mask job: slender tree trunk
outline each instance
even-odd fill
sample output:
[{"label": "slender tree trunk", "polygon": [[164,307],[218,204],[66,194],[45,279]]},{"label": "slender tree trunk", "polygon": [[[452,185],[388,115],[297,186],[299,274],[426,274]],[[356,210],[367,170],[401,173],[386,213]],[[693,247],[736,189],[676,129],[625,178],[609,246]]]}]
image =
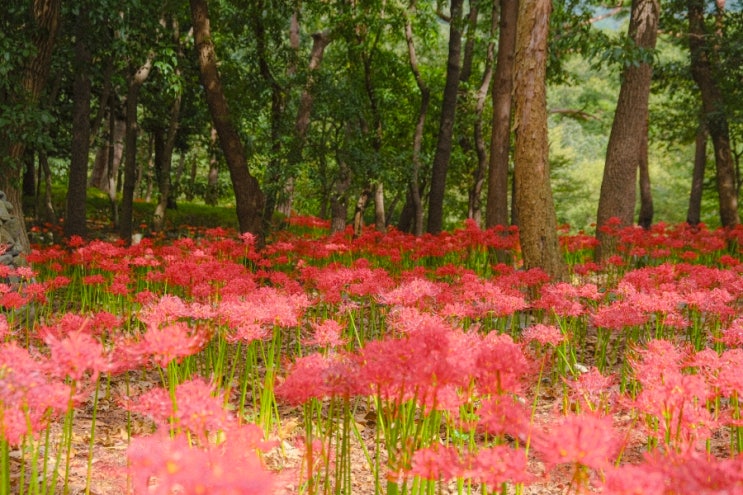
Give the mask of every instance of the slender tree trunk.
[{"label": "slender tree trunk", "polygon": [[353,223],[354,231],[354,237],[358,238],[362,235],[363,231],[364,223],[363,217],[371,192],[370,188],[364,188],[361,193],[355,207]]},{"label": "slender tree trunk", "polygon": [[85,238],[87,234],[86,219],[87,191],[87,180],[91,125],[90,121],[92,90],[91,80],[89,74],[92,55],[87,42],[87,33],[89,29],[89,21],[87,12],[81,12],[75,28],[76,32],[74,50],[74,65],[75,73],[73,93],[73,117],[70,167],[68,177],[68,186],[66,198],[66,213],[64,227],[64,235],[68,238],[75,235]]},{"label": "slender tree trunk", "polygon": [[[602,228],[607,224],[610,218],[617,217],[622,226],[633,225],[636,200],[637,174],[641,160],[643,135],[646,131],[652,67],[649,59],[636,65],[632,64],[625,67],[622,73],[622,82],[608,145],[597,216],[597,229],[596,236],[599,242],[596,252],[596,260],[603,260],[614,252],[616,239]],[[629,37],[639,49],[653,50],[656,43],[658,22],[660,11],[658,0],[633,0],[629,29]]]},{"label": "slender tree trunk", "polygon": [[[162,147],[160,161],[157,160],[157,152],[156,157],[155,165],[160,172],[158,184],[160,196],[153,215],[153,230],[160,231],[164,228],[166,210],[171,202],[171,178],[172,158],[179,127],[180,115],[182,96],[180,91],[175,97],[171,107],[166,135]],[[183,59],[183,51],[180,42],[180,30],[177,18],[172,19],[173,38],[179,58]],[[180,70],[177,66],[175,70],[176,77],[180,77]]]},{"label": "slender tree trunk", "polygon": [[124,169],[124,178],[119,227],[119,235],[122,241],[127,245],[131,244],[133,229],[133,206],[137,172],[137,149],[138,125],[137,113],[139,93],[143,84],[149,76],[152,68],[154,54],[150,52],[145,63],[129,78],[126,105],[126,123]]},{"label": "slender tree trunk", "polygon": [[728,122],[722,93],[715,81],[717,69],[713,64],[710,52],[713,49],[708,40],[704,20],[705,1],[700,0],[688,0],[689,40],[692,75],[701,93],[702,106],[706,127],[714,147],[721,226],[728,228],[733,227],[739,223],[736,172],[731,149]]},{"label": "slender tree trunk", "polygon": [[701,223],[701,210],[703,187],[706,164],[707,130],[701,121],[696,133],[695,146],[695,153],[694,164],[687,217],[687,222],[690,226],[695,227]]},{"label": "slender tree trunk", "polygon": [[639,164],[640,202],[640,209],[638,217],[638,223],[644,230],[649,230],[652,224],[654,213],[651,184],[649,172],[648,153],[648,141],[647,122],[645,123],[646,129],[642,136],[640,157]]},{"label": "slender tree trunk", "polygon": [[508,213],[509,209],[508,200],[508,177],[511,128],[511,114],[515,44],[518,13],[518,0],[500,0],[500,13],[498,51],[493,88],[493,110],[488,185],[485,227],[489,228],[497,225],[508,226],[509,222]]},{"label": "slender tree trunk", "polygon": [[547,41],[552,0],[522,0],[519,7],[515,60],[514,89],[514,111],[516,200],[519,210],[523,213],[520,219],[520,239],[525,269],[539,267],[555,280],[563,280],[566,276],[566,266],[560,251],[557,236],[557,223],[550,183],[548,151],[546,92]]},{"label": "slender tree trunk", "polygon": [[[430,90],[420,74],[410,18],[416,5],[412,2],[405,16],[405,35],[408,51],[410,67],[421,95],[413,141],[412,160],[412,170],[408,196],[411,209],[412,207],[413,233],[417,236],[422,235],[424,214],[421,195],[420,174],[422,167],[421,152],[426,118],[430,101]],[[403,222],[407,222],[407,214],[401,214],[400,226],[403,227]],[[404,212],[408,211],[404,208]],[[406,227],[403,231],[407,231]]]},{"label": "slender tree trunk", "polygon": [[432,234],[437,234],[441,232],[443,225],[443,206],[446,187],[446,178],[452,149],[453,133],[457,102],[458,87],[460,75],[461,43],[462,39],[462,10],[463,0],[451,0],[450,5],[451,12],[447,72],[442,104],[440,123],[436,149],[433,161],[429,199],[429,205],[427,231]]},{"label": "slender tree trunk", "polygon": [[214,207],[217,203],[219,194],[218,188],[219,166],[219,160],[217,156],[217,143],[218,139],[215,128],[213,126],[211,132],[210,156],[209,160],[210,166],[207,181],[207,186],[205,196],[205,203]]},{"label": "slender tree trunk", "polygon": [[340,170],[330,195],[331,225],[331,234],[339,233],[344,231],[346,226],[346,220],[348,213],[348,192],[351,182],[351,172],[343,157],[338,156],[338,162]]},{"label": "slender tree trunk", "polygon": [[386,233],[385,203],[384,198],[383,183],[378,180],[374,189],[375,217],[375,228],[377,232]]},{"label": "slender tree trunk", "polygon": [[248,170],[245,152],[237,130],[230,118],[230,114],[217,69],[217,60],[211,36],[206,0],[190,0],[192,22],[194,27],[195,44],[199,54],[199,59],[201,82],[205,90],[207,103],[229,170],[235,196],[238,221],[240,232],[252,232],[263,243],[262,218],[264,198],[257,180]]},{"label": "slender tree trunk", "polygon": [[[482,117],[488,92],[490,87],[493,74],[494,42],[490,41],[487,48],[486,63],[481,84],[476,95],[476,114],[474,126],[474,139],[477,163],[473,178],[473,184],[469,192],[468,216],[481,226],[482,216],[482,190],[488,170],[489,160],[483,134],[483,124]],[[494,2],[492,9],[491,19],[490,40],[494,39],[498,24],[498,5]]]},{"label": "slender tree trunk", "polygon": [[57,219],[52,200],[52,176],[47,154],[45,151],[39,151],[39,173],[44,175],[44,199],[42,208],[44,221],[51,224],[57,224]]}]

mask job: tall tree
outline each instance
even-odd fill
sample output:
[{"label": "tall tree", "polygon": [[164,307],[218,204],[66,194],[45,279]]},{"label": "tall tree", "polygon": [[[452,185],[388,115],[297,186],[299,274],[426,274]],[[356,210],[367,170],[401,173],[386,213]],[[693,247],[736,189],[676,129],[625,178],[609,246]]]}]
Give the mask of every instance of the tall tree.
[{"label": "tall tree", "polygon": [[697,227],[701,222],[701,213],[703,186],[706,163],[707,132],[705,126],[700,122],[695,138],[695,146],[694,163],[688,209],[686,222],[693,227]]},{"label": "tall tree", "polygon": [[450,0],[449,38],[446,79],[443,96],[439,129],[436,150],[433,160],[429,201],[427,231],[432,234],[438,234],[443,228],[443,207],[447,173],[452,150],[453,134],[461,67],[460,66],[462,38],[462,22],[463,0]]},{"label": "tall tree", "polygon": [[[9,88],[9,94],[3,98],[5,104],[20,110],[36,107],[48,78],[51,65],[51,58],[59,25],[61,0],[32,0],[31,9],[30,36],[33,56],[23,64],[23,74],[20,84]],[[20,191],[21,161],[24,155],[26,144],[13,130],[5,128],[3,141],[0,145],[0,162],[4,171],[0,175],[0,190],[5,192],[7,200],[13,205],[16,219],[20,224],[22,250],[28,251],[29,243],[26,232]]]},{"label": "tall tree", "polygon": [[90,74],[92,55],[88,34],[90,29],[89,8],[84,4],[76,16],[74,51],[74,77],[71,157],[68,178],[68,184],[66,202],[66,213],[64,227],[64,235],[69,238],[74,235],[85,237],[87,233],[86,222],[86,202],[87,178],[91,128],[90,116],[91,110],[92,85]]},{"label": "tall tree", "polygon": [[557,222],[550,182],[548,150],[546,95],[547,42],[549,30],[549,20],[552,6],[550,0],[522,0],[519,6],[515,52],[514,97],[514,134],[515,142],[514,161],[515,199],[520,213],[520,239],[525,269],[539,267],[556,280],[564,279],[567,272],[565,263],[560,251],[557,235]]},{"label": "tall tree", "polygon": [[236,209],[240,231],[253,233],[261,239],[263,234],[262,219],[264,197],[257,180],[248,170],[245,151],[234,123],[232,122],[217,68],[217,58],[212,38],[206,0],[190,0],[191,13],[195,42],[198,53],[201,82],[205,90],[207,103],[228,167],[235,195]]},{"label": "tall tree", "polygon": [[598,207],[596,236],[599,242],[596,252],[597,260],[603,260],[613,252],[615,238],[603,228],[612,217],[618,217],[622,225],[629,225],[633,224],[636,199],[637,177],[643,151],[643,133],[647,133],[648,106],[652,73],[651,61],[656,43],[660,8],[658,0],[633,0],[629,28],[629,37],[635,48],[622,71],[622,82],[608,144]]},{"label": "tall tree", "polygon": [[[736,171],[731,149],[728,122],[722,93],[716,82],[718,69],[714,66],[713,47],[710,38],[706,31],[704,15],[705,2],[701,0],[688,0],[689,42],[692,75],[701,93],[704,122],[715,151],[715,159],[720,219],[723,227],[733,227],[740,222],[738,210],[738,196],[736,182]],[[725,2],[718,2],[717,9],[721,8],[719,4]]]},{"label": "tall tree", "polygon": [[494,77],[492,98],[493,106],[486,214],[485,226],[489,228],[497,225],[508,226],[508,179],[511,121],[512,91],[513,85],[514,53],[516,38],[518,11],[518,0],[500,0],[500,10],[498,52]]}]

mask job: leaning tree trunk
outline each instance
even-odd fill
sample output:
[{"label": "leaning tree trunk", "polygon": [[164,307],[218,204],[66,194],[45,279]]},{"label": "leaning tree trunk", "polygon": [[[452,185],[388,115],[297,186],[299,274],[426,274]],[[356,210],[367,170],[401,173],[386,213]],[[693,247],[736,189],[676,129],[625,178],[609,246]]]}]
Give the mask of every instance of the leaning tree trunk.
[{"label": "leaning tree trunk", "polygon": [[540,268],[555,280],[565,279],[567,270],[558,245],[556,216],[550,182],[548,150],[546,95],[547,42],[551,9],[551,0],[523,0],[519,7],[515,59],[514,91],[515,175],[516,187],[515,194],[518,208],[522,213],[520,220],[520,239],[525,268]]},{"label": "leaning tree trunk", "polygon": [[508,176],[510,141],[514,54],[518,13],[518,0],[500,0],[500,11],[498,51],[493,86],[493,109],[487,197],[485,226],[489,228],[498,225],[507,226],[509,222],[508,215]]},{"label": "leaning tree trunk", "polygon": [[87,32],[89,28],[89,20],[87,12],[80,12],[75,30],[74,58],[73,115],[71,157],[68,179],[68,186],[66,200],[66,213],[64,227],[64,234],[66,238],[76,235],[84,238],[87,234],[86,222],[87,188],[87,177],[91,127],[90,118],[91,108],[92,86],[89,74],[92,55],[87,42]]},{"label": "leaning tree trunk", "polygon": [[701,121],[696,133],[695,146],[695,153],[694,164],[687,216],[686,223],[693,227],[697,227],[701,222],[701,210],[703,186],[706,163],[707,132],[705,127]]},{"label": "leaning tree trunk", "polygon": [[446,80],[444,89],[437,145],[433,160],[429,200],[427,231],[433,235],[441,232],[443,225],[443,207],[446,184],[446,179],[452,148],[454,123],[456,111],[460,71],[462,27],[462,12],[463,0],[451,0],[450,9],[450,31]]},{"label": "leaning tree trunk", "polygon": [[[649,57],[653,55],[648,53],[645,60],[640,63],[627,65],[622,72],[622,81],[613,123],[607,148],[606,159],[599,200],[596,236],[599,242],[596,252],[596,260],[603,260],[614,252],[616,238],[602,228],[607,224],[610,218],[617,217],[621,226],[633,225],[636,198],[637,176],[641,159],[643,134],[647,132],[646,127],[652,68]],[[629,29],[629,37],[639,49],[648,51],[653,50],[656,44],[658,20],[660,12],[659,0],[633,0]]]},{"label": "leaning tree trunk", "polygon": [[191,12],[196,47],[198,51],[201,82],[205,90],[207,103],[229,170],[236,201],[236,209],[240,231],[253,233],[263,242],[262,217],[264,198],[257,179],[249,172],[244,148],[236,128],[230,118],[230,114],[217,69],[217,59],[211,36],[206,0],[190,0]]},{"label": "leaning tree trunk", "polygon": [[739,223],[738,204],[735,168],[731,150],[728,124],[722,93],[714,80],[716,71],[709,53],[712,48],[706,40],[704,17],[705,2],[701,0],[688,0],[689,40],[692,75],[700,91],[705,124],[714,147],[715,157],[720,219],[722,226],[728,228],[733,227]]}]

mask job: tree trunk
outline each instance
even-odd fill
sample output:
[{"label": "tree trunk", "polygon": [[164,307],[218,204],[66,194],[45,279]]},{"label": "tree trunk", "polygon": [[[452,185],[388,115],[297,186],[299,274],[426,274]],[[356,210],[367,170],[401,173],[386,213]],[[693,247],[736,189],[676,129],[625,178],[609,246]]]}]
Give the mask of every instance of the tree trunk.
[{"label": "tree trunk", "polygon": [[80,12],[75,29],[74,60],[74,73],[72,131],[71,158],[68,179],[68,186],[66,198],[66,210],[64,228],[64,235],[67,239],[74,235],[85,238],[87,234],[86,219],[88,162],[89,156],[91,125],[90,121],[92,90],[92,83],[89,74],[92,55],[87,43],[87,33],[89,29],[89,21],[87,12]]},{"label": "tree trunk", "polygon": [[361,236],[363,232],[364,222],[363,217],[371,192],[368,187],[363,189],[358,199],[355,207],[353,223],[354,231],[354,237],[357,238]]},{"label": "tree trunk", "polygon": [[[159,200],[154,212],[153,219],[153,228],[157,233],[164,228],[166,210],[171,202],[171,174],[173,150],[174,150],[179,127],[182,93],[178,92],[172,103],[166,135],[162,146],[160,160],[158,160],[157,152],[155,155],[155,168],[161,172],[158,178]],[[182,59],[183,51],[180,42],[180,32],[178,20],[174,17],[172,20],[173,40],[178,54]],[[176,77],[180,77],[180,68],[176,66],[175,71]]]},{"label": "tree trunk", "polygon": [[694,164],[687,217],[687,222],[690,226],[697,227],[701,222],[701,210],[703,187],[706,162],[707,133],[704,125],[701,121],[696,134]]},{"label": "tree trunk", "polygon": [[207,181],[207,185],[205,195],[205,203],[214,207],[217,204],[219,195],[218,185],[219,169],[219,160],[217,154],[217,143],[218,139],[215,128],[212,127],[209,159],[210,166]]},{"label": "tree trunk", "polygon": [[522,0],[519,7],[515,57],[514,92],[514,109],[516,202],[522,214],[520,220],[520,239],[525,269],[540,268],[556,281],[566,278],[566,266],[560,251],[557,236],[557,223],[550,183],[548,151],[546,88],[547,42],[551,9],[551,0]]},{"label": "tree trunk", "polygon": [[493,87],[493,110],[487,198],[485,227],[489,228],[497,225],[508,226],[509,222],[508,213],[508,177],[511,123],[511,114],[515,44],[518,13],[518,0],[500,0],[500,11],[498,51]]},{"label": "tree trunk", "polygon": [[[469,192],[468,217],[474,220],[477,224],[481,226],[482,207],[481,203],[482,191],[488,169],[488,156],[484,140],[482,116],[493,73],[494,44],[492,41],[488,43],[485,67],[481,84],[476,95],[476,113],[474,127],[474,140],[477,159],[477,166],[474,173],[472,186]],[[493,40],[498,26],[498,11],[497,4],[493,3],[491,18],[490,40]]]},{"label": "tree trunk", "polygon": [[[616,238],[602,229],[608,222],[610,218],[617,217],[623,226],[632,225],[634,217],[637,183],[637,173],[641,159],[643,134],[647,134],[646,126],[652,69],[649,58],[641,63],[627,65],[622,72],[622,81],[613,123],[609,139],[598,207],[596,236],[599,242],[596,251],[596,260],[603,260],[614,252]],[[653,50],[656,44],[659,9],[658,0],[633,0],[629,29],[629,37],[639,49]]]},{"label": "tree trunk", "polygon": [[649,230],[652,224],[654,213],[654,209],[649,171],[648,154],[648,142],[647,121],[645,124],[646,128],[642,136],[641,143],[641,148],[639,164],[640,203],[640,209],[638,217],[638,223],[644,230]]},{"label": "tree trunk", "polygon": [[244,148],[236,128],[232,121],[222,87],[217,68],[217,60],[211,36],[206,0],[190,0],[191,14],[194,30],[195,43],[198,50],[201,82],[205,90],[207,103],[229,170],[234,191],[240,232],[251,232],[263,242],[262,219],[264,198],[257,180],[248,170]]},{"label": "tree trunk", "polygon": [[[426,118],[430,100],[430,90],[421,76],[418,64],[413,35],[410,15],[414,9],[414,3],[412,3],[405,15],[405,33],[411,70],[414,76],[421,95],[413,141],[412,160],[412,171],[409,186],[408,199],[401,215],[400,226],[404,228],[407,221],[409,208],[412,221],[414,235],[419,236],[423,234],[423,219],[424,215],[421,196],[420,179],[420,172],[422,168],[421,151]],[[406,227],[403,231],[408,231]]]},{"label": "tree trunk", "polygon": [[382,181],[378,181],[374,190],[375,216],[375,227],[377,232],[384,233],[386,232],[386,226],[385,207],[383,185]]},{"label": "tree trunk", "polygon": [[450,7],[450,29],[446,80],[443,95],[440,123],[436,149],[433,161],[429,199],[427,231],[432,234],[437,234],[441,232],[443,225],[443,207],[446,184],[446,178],[452,149],[453,133],[456,110],[460,70],[462,27],[462,10],[463,0],[451,0]]},{"label": "tree trunk", "polygon": [[119,237],[127,245],[131,245],[133,230],[133,206],[137,169],[137,148],[138,126],[137,114],[139,91],[151,72],[154,54],[150,52],[145,63],[129,78],[126,105],[126,122],[124,168],[124,178],[119,227]]},{"label": "tree trunk", "polygon": [[707,39],[704,21],[705,2],[700,0],[688,0],[689,40],[692,75],[701,93],[702,107],[706,127],[714,146],[720,218],[722,226],[728,228],[733,227],[739,223],[738,204],[736,181],[736,172],[731,150],[728,123],[722,94],[715,81],[717,69],[714,65],[709,51],[713,49]]},{"label": "tree trunk", "polygon": [[330,195],[331,225],[331,234],[342,232],[345,230],[348,211],[348,189],[351,183],[351,171],[343,158],[339,157],[338,162],[340,170]]},{"label": "tree trunk", "polygon": [[[10,95],[10,99],[17,103],[24,101],[28,105],[33,106],[38,104],[41,94],[46,83],[51,65],[51,58],[59,25],[61,0],[33,0],[31,8],[33,23],[32,42],[35,48],[35,53],[26,65],[21,86],[16,94]],[[21,161],[25,151],[25,143],[19,142],[2,142],[4,137],[0,135],[0,164],[3,170],[0,174],[0,191],[6,192],[6,199],[13,207],[15,216],[20,224],[20,241],[23,252],[29,252],[30,246],[26,229],[20,190]]]}]

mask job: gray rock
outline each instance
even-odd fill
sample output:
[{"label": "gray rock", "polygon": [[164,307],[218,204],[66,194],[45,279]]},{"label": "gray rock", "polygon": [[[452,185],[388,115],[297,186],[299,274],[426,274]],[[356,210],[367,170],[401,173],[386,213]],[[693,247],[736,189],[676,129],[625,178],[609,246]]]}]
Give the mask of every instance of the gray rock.
[{"label": "gray rock", "polygon": [[11,216],[3,201],[0,201],[0,221],[5,222],[11,219]]}]

